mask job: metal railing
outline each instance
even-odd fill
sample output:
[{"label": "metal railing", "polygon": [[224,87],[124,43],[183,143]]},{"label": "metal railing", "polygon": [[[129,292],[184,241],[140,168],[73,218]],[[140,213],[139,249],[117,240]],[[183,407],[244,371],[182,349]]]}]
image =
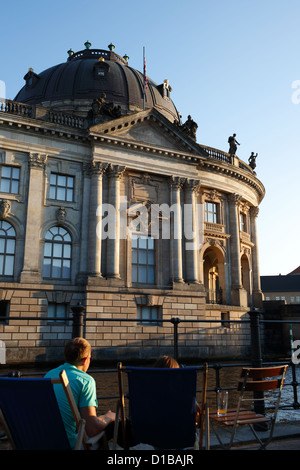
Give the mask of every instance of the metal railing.
[{"label": "metal railing", "polygon": [[[173,355],[176,360],[180,362],[179,345],[179,333],[180,326],[189,323],[206,323],[217,324],[225,326],[232,324],[249,324],[251,335],[251,357],[249,362],[245,363],[235,363],[227,364],[221,363],[209,364],[209,368],[215,370],[215,387],[208,390],[215,392],[220,389],[224,388],[231,391],[234,387],[222,388],[220,377],[221,370],[225,368],[236,367],[261,367],[272,364],[281,364],[277,362],[268,363],[263,361],[261,346],[261,325],[269,323],[278,323],[299,324],[300,320],[264,320],[260,318],[262,312],[258,309],[251,309],[249,312],[249,319],[235,320],[223,319],[215,320],[206,319],[204,320],[186,320],[178,317],[160,320],[161,323],[171,323],[173,326]],[[79,304],[72,308],[73,317],[60,318],[59,321],[65,321],[72,322],[72,337],[84,337],[84,328],[88,321],[115,322],[136,322],[136,319],[113,318],[94,318],[85,316],[85,308]],[[298,394],[298,387],[299,385],[296,374],[296,365],[290,360],[284,362],[289,362],[292,372],[292,382],[284,384],[293,388],[293,402],[284,407],[296,410],[300,409]],[[6,317],[6,320],[29,320],[38,319],[42,321],[54,321],[58,319],[54,317],[39,318],[29,317],[12,317]],[[116,372],[116,369],[93,369],[89,373],[112,372]],[[7,375],[19,377],[23,374],[19,371],[12,371]],[[102,396],[101,399],[116,398],[116,396]],[[42,375],[42,372],[36,372],[36,375]],[[151,324],[151,319],[146,321]],[[33,375],[31,372],[27,375]]]},{"label": "metal railing", "polygon": [[[223,384],[221,378],[221,372],[225,372],[225,378],[226,376],[226,372],[233,368],[238,369],[245,367],[251,367],[251,363],[247,362],[239,363],[218,363],[207,364],[209,371],[214,371],[215,375],[214,380],[214,386],[207,387],[207,392],[215,393],[219,390],[236,391],[236,386]],[[284,404],[279,405],[281,410],[293,410],[297,412],[300,410],[300,406],[298,394],[298,389],[299,383],[296,374],[296,365],[291,361],[279,362],[270,362],[263,362],[262,366],[273,366],[288,363],[292,371],[292,382],[285,382],[284,388],[291,387],[293,392],[293,401],[288,403],[286,399]],[[34,377],[38,376],[43,377],[48,370],[34,370],[28,371],[16,370],[12,370],[9,372],[0,374],[0,377],[12,377],[16,378],[25,377]],[[117,368],[93,368],[89,370],[89,374],[93,376],[97,374],[117,374]],[[108,395],[98,395],[97,397],[99,401],[106,400],[115,400],[119,398],[119,395],[115,394],[110,394]],[[202,388],[197,389],[197,394],[202,394]],[[205,366],[197,366],[201,370]],[[223,382],[228,380],[223,380]]]},{"label": "metal railing", "polygon": [[[184,319],[177,317],[167,319],[159,318],[159,324],[171,323],[173,326],[173,356],[177,361],[179,356],[179,346],[178,337],[179,325],[190,324],[217,324],[228,328],[231,324],[250,325],[251,339],[251,362],[254,367],[261,367],[262,362],[261,339],[261,326],[271,323],[290,324],[300,324],[300,320],[265,320],[260,318],[263,310],[252,308],[248,313],[249,319],[234,320],[226,319],[219,319],[215,320],[207,318],[202,320],[194,319]],[[72,312],[72,316],[59,317],[23,316],[1,316],[1,323],[6,326],[10,320],[18,321],[29,321],[38,320],[41,322],[68,322],[72,324],[72,338],[79,337],[84,337],[85,326],[89,322],[111,322],[109,323],[120,322],[125,323],[129,322],[134,323],[141,322],[136,318],[128,319],[121,317],[90,317],[85,315],[85,307],[79,303],[75,306],[71,307]],[[157,325],[158,320],[147,319],[147,325],[152,324]]]}]

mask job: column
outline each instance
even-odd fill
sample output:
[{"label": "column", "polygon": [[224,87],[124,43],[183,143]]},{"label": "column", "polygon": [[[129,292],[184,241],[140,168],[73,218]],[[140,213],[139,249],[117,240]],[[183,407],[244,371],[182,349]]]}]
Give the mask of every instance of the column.
[{"label": "column", "polygon": [[181,190],[184,180],[183,178],[171,176],[170,181],[170,201],[172,212],[170,214],[172,218],[171,221],[171,243],[170,248],[171,252],[170,261],[170,277],[172,282],[183,283],[182,254],[182,219],[181,200],[180,196]]},{"label": "column", "polygon": [[108,201],[114,210],[114,215],[112,218],[113,227],[110,227],[110,232],[107,241],[107,278],[114,279],[120,279],[120,204],[120,181],[125,170],[125,166],[114,165],[110,165],[108,169],[108,175],[109,179],[108,188]]},{"label": "column", "polygon": [[44,192],[45,167],[48,155],[35,153],[29,153],[29,177],[28,188],[27,211],[26,228],[24,252],[24,258],[23,269],[21,273],[21,282],[41,282],[40,261],[40,254],[43,255],[40,249],[40,233],[42,222],[42,213]]},{"label": "column", "polygon": [[[88,270],[89,240],[89,211],[83,209],[81,216],[81,229],[80,252],[80,265],[79,272],[77,276],[79,282],[85,282]],[[83,163],[82,174],[81,201],[81,207],[85,208],[89,207],[90,201],[90,188],[91,178],[90,169],[91,165],[88,163]]]},{"label": "column", "polygon": [[254,244],[252,248],[252,268],[253,284],[252,299],[252,303],[254,307],[262,307],[262,295],[260,278],[259,265],[258,243],[257,228],[257,218],[259,211],[259,207],[251,207],[250,212],[250,220],[251,240]]},{"label": "column", "polygon": [[199,188],[200,182],[199,180],[187,179],[185,185],[185,195],[184,218],[185,247],[186,273],[186,282],[192,284],[199,284],[198,273],[198,265],[197,261],[198,257],[198,246],[197,242],[199,239],[199,233],[200,227],[197,227],[196,207],[197,203],[197,193]]},{"label": "column", "polygon": [[90,186],[89,220],[88,245],[88,274],[92,276],[101,277],[101,250],[102,242],[101,235],[102,213],[101,209],[102,203],[102,183],[103,175],[108,165],[108,164],[93,161],[90,166],[91,181]]},{"label": "column", "polygon": [[240,240],[239,221],[239,215],[238,206],[242,196],[235,194],[231,194],[229,197],[229,210],[230,232],[231,268],[231,290],[232,304],[240,306],[247,306],[247,295],[246,290],[244,295],[244,290],[242,285],[241,266]]}]

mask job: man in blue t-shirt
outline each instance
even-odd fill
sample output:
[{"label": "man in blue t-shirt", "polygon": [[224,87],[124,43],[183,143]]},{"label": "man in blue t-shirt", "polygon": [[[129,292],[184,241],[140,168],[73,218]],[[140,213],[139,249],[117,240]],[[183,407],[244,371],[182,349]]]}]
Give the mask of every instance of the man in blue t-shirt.
[{"label": "man in blue t-shirt", "polygon": [[[92,437],[104,430],[109,424],[115,421],[115,413],[109,411],[105,414],[98,417],[96,413],[96,409],[98,405],[97,400],[95,379],[86,373],[90,365],[91,353],[91,345],[83,338],[74,338],[65,345],[64,354],[66,363],[50,371],[44,376],[47,378],[57,378],[62,370],[65,369],[73,395],[81,416],[86,422],[85,428],[88,436]],[[69,405],[64,391],[62,385],[54,385],[54,389],[71,448],[74,448],[77,436],[76,431],[76,425]]]}]

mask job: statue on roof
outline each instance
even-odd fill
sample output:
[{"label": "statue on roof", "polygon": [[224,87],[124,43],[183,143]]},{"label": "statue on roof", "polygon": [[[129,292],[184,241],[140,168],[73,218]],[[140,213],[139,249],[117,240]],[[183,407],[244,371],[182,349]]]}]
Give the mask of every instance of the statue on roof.
[{"label": "statue on roof", "polygon": [[258,155],[259,154],[254,155],[254,152],[252,152],[248,160],[249,166],[254,170],[256,167],[256,159]]},{"label": "statue on roof", "polygon": [[232,156],[236,154],[237,146],[238,145],[240,145],[238,141],[237,143],[236,137],[236,134],[234,133],[233,135],[228,138],[229,148],[229,149],[228,153]]},{"label": "statue on roof", "polygon": [[183,132],[194,140],[196,140],[196,134],[198,126],[196,122],[192,120],[191,116],[189,114],[186,122],[182,125],[180,127]]},{"label": "statue on roof", "polygon": [[110,117],[114,119],[121,117],[121,107],[119,106],[115,106],[114,103],[107,103],[106,100],[106,94],[102,93],[100,97],[95,99],[94,99],[92,104],[91,109],[88,114],[88,118],[96,119],[100,117],[101,116],[105,116]]}]

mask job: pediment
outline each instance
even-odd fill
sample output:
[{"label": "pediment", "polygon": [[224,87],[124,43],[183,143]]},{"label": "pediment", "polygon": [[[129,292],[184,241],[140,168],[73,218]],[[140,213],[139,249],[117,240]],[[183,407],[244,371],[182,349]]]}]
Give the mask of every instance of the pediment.
[{"label": "pediment", "polygon": [[177,125],[170,122],[163,116],[154,110],[137,113],[103,123],[97,124],[90,127],[89,131],[91,135],[99,136],[104,135],[108,137],[110,136],[131,144],[143,144],[167,150],[194,153],[199,155],[203,155],[199,146],[183,133]]}]

